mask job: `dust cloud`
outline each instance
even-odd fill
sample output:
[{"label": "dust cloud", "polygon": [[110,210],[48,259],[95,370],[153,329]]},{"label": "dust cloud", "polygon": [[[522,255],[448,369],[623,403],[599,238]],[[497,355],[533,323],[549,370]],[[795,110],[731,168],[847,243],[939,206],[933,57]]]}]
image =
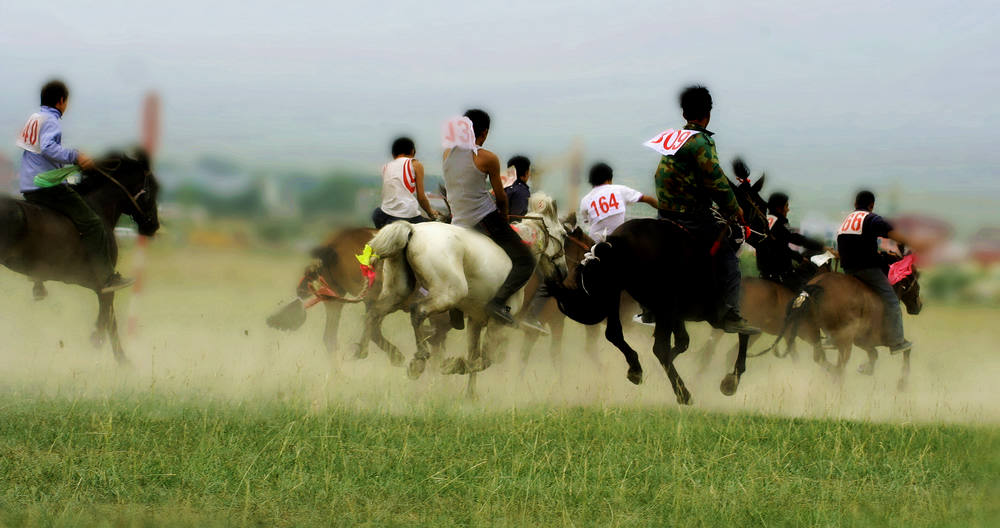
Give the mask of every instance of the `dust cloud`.
[{"label": "dust cloud", "polygon": [[[0,294],[5,300],[0,320],[0,386],[9,399],[105,399],[150,396],[186,403],[291,401],[318,412],[330,407],[400,413],[436,408],[463,412],[568,406],[678,408],[668,381],[651,351],[650,329],[640,328],[629,337],[645,368],[645,383],[636,387],[625,380],[626,365],[620,353],[601,337],[596,361],[585,355],[583,326],[569,323],[560,362],[552,361],[548,338],[541,339],[522,370],[519,333],[513,335],[504,360],[479,375],[479,400],[464,400],[465,376],[442,376],[431,363],[421,380],[409,381],[403,368],[391,366],[386,355],[373,346],[367,360],[349,360],[351,345],[359,337],[364,307],[351,304],[342,313],[339,353],[329,356],[322,343],[324,307],[313,307],[304,326],[293,333],[278,332],[264,325],[265,317],[289,299],[306,260],[303,256],[154,247],[142,295],[127,291],[118,296],[117,309],[130,367],[117,367],[107,343],[96,349],[89,340],[97,310],[96,297],[88,290],[50,282],[48,299],[32,301],[30,281],[6,270],[0,276]],[[920,316],[905,316],[908,335],[915,344],[909,386],[903,393],[895,390],[903,361],[883,351],[872,378],[855,373],[866,354],[857,348],[840,385],[811,361],[811,351],[801,344],[802,358],[796,362],[769,356],[750,360],[737,394],[729,398],[719,392],[719,383],[727,369],[725,349],[735,343],[735,336],[723,341],[705,372],[699,373],[699,349],[708,336],[707,324],[689,324],[693,346],[675,362],[693,396],[693,409],[731,413],[746,412],[795,417],[817,417],[896,422],[1000,423],[1000,399],[995,388],[999,373],[997,310],[928,305]],[[386,336],[409,357],[415,348],[407,316],[395,313],[386,320]],[[449,355],[465,355],[465,332],[451,332],[447,346]],[[127,336],[126,319],[131,312],[138,319],[137,333]]]}]

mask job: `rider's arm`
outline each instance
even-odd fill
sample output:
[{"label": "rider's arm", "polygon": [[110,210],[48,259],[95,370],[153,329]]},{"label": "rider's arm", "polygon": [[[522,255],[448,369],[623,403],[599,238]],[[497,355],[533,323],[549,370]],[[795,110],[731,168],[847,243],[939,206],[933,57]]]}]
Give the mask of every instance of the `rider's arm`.
[{"label": "rider's arm", "polygon": [[498,210],[501,214],[505,221],[507,221],[508,211],[508,202],[506,194],[504,190],[500,176],[500,165],[499,158],[493,153],[481,148],[475,157],[475,164],[479,170],[487,174],[489,178],[493,193],[496,200]]},{"label": "rider's arm", "polygon": [[659,201],[655,197],[647,195],[643,195],[639,200],[640,202],[645,203],[657,209],[659,208]]},{"label": "rider's arm", "polygon": [[714,143],[706,138],[695,137],[692,141],[697,141],[697,149],[695,153],[695,159],[702,176],[702,185],[709,193],[723,214],[728,217],[740,214],[741,210],[738,204],[734,193],[727,177],[719,164],[718,155]]},{"label": "rider's arm", "polygon": [[919,241],[915,241],[905,236],[895,229],[893,229],[888,232],[887,237],[899,243],[908,247],[913,251],[920,252],[927,249],[926,244]]},{"label": "rider's arm", "polygon": [[437,215],[435,210],[431,206],[429,201],[425,194],[424,179],[424,167],[418,160],[414,159],[413,162],[413,166],[415,174],[416,190],[416,198],[421,208],[428,214],[430,219],[435,219]]},{"label": "rider's arm", "polygon": [[55,118],[45,119],[41,127],[40,140],[41,154],[52,161],[61,164],[75,164],[78,160],[78,152],[74,149],[67,149],[60,144],[61,138],[61,130]]}]

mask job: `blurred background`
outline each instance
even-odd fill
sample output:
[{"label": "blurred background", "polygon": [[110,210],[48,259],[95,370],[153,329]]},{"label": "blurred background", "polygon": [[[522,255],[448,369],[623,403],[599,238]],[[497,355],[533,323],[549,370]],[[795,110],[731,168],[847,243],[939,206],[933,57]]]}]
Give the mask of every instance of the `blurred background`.
[{"label": "blurred background", "polygon": [[[586,191],[585,170],[595,161],[613,165],[617,181],[651,194],[657,155],[640,144],[661,130],[684,124],[675,97],[686,84],[703,83],[714,93],[715,105],[711,125],[725,167],[738,154],[767,179],[764,196],[781,189],[791,196],[791,222],[810,235],[830,240],[859,188],[871,188],[877,195],[876,211],[896,220],[900,228],[933,241],[936,249],[924,259],[926,295],[941,301],[1000,305],[1000,149],[996,148],[1000,85],[998,16],[992,4],[971,1],[958,9],[927,2],[886,5],[850,1],[810,8],[798,2],[703,2],[685,9],[660,2],[609,3],[553,2],[290,3],[182,2],[5,3],[0,21],[0,126],[10,140],[0,142],[0,188],[15,194],[19,157],[13,140],[27,116],[36,110],[40,86],[54,76],[68,82],[72,96],[63,124],[65,145],[96,154],[153,139],[164,226],[153,247],[162,253],[190,247],[301,255],[340,225],[366,225],[379,200],[380,165],[388,160],[391,140],[402,133],[415,139],[433,191],[441,179],[439,124],[470,107],[486,109],[494,119],[487,145],[504,160],[521,153],[534,161],[532,188],[554,194],[565,214]],[[629,214],[650,215],[638,206]]]}]

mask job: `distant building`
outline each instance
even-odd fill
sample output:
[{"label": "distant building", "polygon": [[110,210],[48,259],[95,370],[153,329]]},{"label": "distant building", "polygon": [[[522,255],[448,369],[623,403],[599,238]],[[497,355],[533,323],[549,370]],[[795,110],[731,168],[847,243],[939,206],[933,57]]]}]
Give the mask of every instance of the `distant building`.
[{"label": "distant building", "polygon": [[981,229],[975,233],[969,242],[969,254],[972,259],[986,266],[995,264],[1000,262],[1000,228],[996,227],[987,227]]}]

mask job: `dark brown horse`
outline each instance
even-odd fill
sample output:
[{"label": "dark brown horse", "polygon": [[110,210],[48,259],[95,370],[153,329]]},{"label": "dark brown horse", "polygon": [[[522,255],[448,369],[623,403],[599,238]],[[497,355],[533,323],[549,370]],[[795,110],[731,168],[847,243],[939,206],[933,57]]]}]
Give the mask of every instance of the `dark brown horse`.
[{"label": "dark brown horse", "polygon": [[[859,280],[846,274],[830,272],[818,275],[807,283],[803,292],[794,301],[786,322],[787,330],[782,336],[795,335],[801,321],[811,321],[830,336],[838,351],[838,360],[836,364],[830,364],[821,345],[817,332],[806,340],[813,346],[815,361],[841,379],[854,344],[865,350],[869,361],[858,368],[859,372],[868,375],[873,373],[878,354],[876,347],[885,345],[883,317],[883,305],[878,296]],[[923,309],[918,279],[919,274],[914,266],[912,273],[893,286],[909,314],[916,315]],[[902,390],[906,387],[910,366],[910,350],[903,352],[902,374],[897,387]]]},{"label": "dark brown horse", "polygon": [[[12,270],[30,277],[38,283],[51,280],[74,284],[98,291],[100,286],[90,267],[82,264],[86,261],[79,235],[69,218],[52,210],[9,197],[0,197],[0,263]],[[150,169],[148,160],[143,153],[134,158],[123,155],[111,155],[97,161],[94,169],[84,171],[82,181],[74,187],[102,219],[107,230],[112,231],[122,215],[130,216],[136,223],[139,233],[145,236],[152,236],[159,228],[157,205],[158,184]],[[92,340],[96,345],[101,345],[106,337],[110,337],[113,353],[118,363],[128,363],[118,333],[114,304],[114,293],[98,293],[99,312]],[[118,251],[116,241],[111,237],[111,262],[117,262]]]},{"label": "dark brown horse", "polygon": [[[327,352],[332,355],[337,351],[339,325],[343,308],[347,304],[363,302],[367,308],[374,300],[375,295],[365,295],[367,280],[356,257],[378,230],[371,228],[359,227],[344,229],[331,235],[323,244],[313,249],[311,254],[316,260],[307,267],[296,289],[297,298],[266,319],[268,325],[279,330],[297,330],[306,320],[306,308],[321,303],[325,309],[325,325],[323,339]],[[394,364],[400,364],[405,360],[398,348],[386,339],[379,328],[372,336],[372,341],[388,354]],[[430,338],[432,346],[438,347],[443,344],[444,334],[451,325],[445,317],[431,320],[434,330]],[[377,292],[381,289],[381,273],[376,273],[374,283],[366,290]],[[355,357],[360,358],[368,355],[358,356],[356,348]]]}]

